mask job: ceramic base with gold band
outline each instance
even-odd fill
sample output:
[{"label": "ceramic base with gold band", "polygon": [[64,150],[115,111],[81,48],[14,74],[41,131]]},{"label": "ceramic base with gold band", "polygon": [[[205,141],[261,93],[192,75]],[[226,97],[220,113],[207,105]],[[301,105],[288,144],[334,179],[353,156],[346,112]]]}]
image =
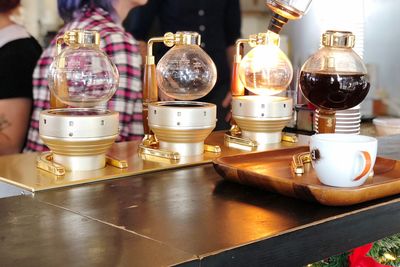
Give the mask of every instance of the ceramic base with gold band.
[{"label": "ceramic base with gold band", "polygon": [[52,157],[53,161],[64,166],[67,171],[82,171],[99,169],[104,167],[106,163],[106,153],[118,136],[118,113],[113,111],[98,109],[69,108],[67,109],[55,109],[43,111],[40,115],[39,133],[41,138],[52,152]]},{"label": "ceramic base with gold band", "polygon": [[240,136],[233,136],[228,134],[224,137],[227,139],[227,144],[234,143],[245,146],[254,146],[254,147],[281,142],[282,138],[282,130],[292,118],[292,99],[286,97],[270,96],[262,96],[252,95],[250,96],[237,96],[232,98],[232,117],[241,130]]},{"label": "ceramic base with gold band", "polygon": [[149,104],[149,113],[148,118],[150,127],[157,137],[159,142],[159,149],[179,152],[180,156],[190,156],[204,154],[204,141],[216,126],[216,105],[209,103],[191,101],[166,101],[164,102],[157,102]]}]

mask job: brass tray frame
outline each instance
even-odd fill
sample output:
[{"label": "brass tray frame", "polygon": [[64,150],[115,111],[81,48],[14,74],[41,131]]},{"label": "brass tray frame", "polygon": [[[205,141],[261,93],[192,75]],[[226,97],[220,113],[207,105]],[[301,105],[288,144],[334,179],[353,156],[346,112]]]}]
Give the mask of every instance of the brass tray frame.
[{"label": "brass tray frame", "polygon": [[[78,185],[102,181],[153,172],[211,163],[216,157],[250,153],[240,149],[224,146],[224,131],[212,132],[206,140],[207,144],[221,147],[221,153],[216,153],[206,152],[202,155],[194,156],[182,157],[178,160],[174,160],[145,154],[137,153],[142,140],[126,142],[115,143],[109,151],[108,155],[115,159],[126,162],[127,167],[121,169],[108,165],[104,168],[98,170],[86,171],[67,172],[63,175],[58,176],[46,171],[40,169],[36,167],[37,158],[41,154],[35,153],[27,153],[4,156],[0,156],[0,183],[2,182],[13,185],[28,191],[33,192]],[[307,144],[309,140],[309,136],[298,136],[298,143],[284,142],[270,145],[264,149],[277,149]]]},{"label": "brass tray frame", "polygon": [[333,206],[344,206],[351,205],[400,193],[400,162],[395,160],[378,157],[374,167],[374,176],[369,178],[362,186],[350,188],[343,188],[327,186],[320,183],[310,163],[305,168],[305,172],[301,175],[296,174],[291,167],[291,163],[294,155],[298,153],[303,153],[309,151],[309,146],[298,147],[253,153],[245,155],[237,155],[221,157],[213,160],[214,167],[221,176],[226,179],[243,184],[255,186],[273,192],[292,197],[309,201],[314,201],[324,205]]}]

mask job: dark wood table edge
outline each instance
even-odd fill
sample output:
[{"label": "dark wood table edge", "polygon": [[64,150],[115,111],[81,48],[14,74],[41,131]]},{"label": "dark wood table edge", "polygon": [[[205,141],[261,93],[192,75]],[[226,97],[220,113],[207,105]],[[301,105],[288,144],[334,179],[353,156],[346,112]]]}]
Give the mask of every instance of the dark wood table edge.
[{"label": "dark wood table edge", "polygon": [[[254,241],[244,245],[202,255],[195,255],[183,262],[177,262],[174,266],[297,266],[303,266],[343,252],[362,245],[400,232],[400,197],[392,196],[380,200],[375,204],[368,205],[362,208],[308,224],[293,228],[273,236],[269,236],[264,239]],[[105,224],[111,227],[115,227],[130,234],[136,235],[187,253],[194,254],[180,248],[144,235],[138,234],[92,217],[83,215],[73,210],[45,201],[35,200],[70,212],[91,220]],[[382,221],[388,222],[383,226]],[[367,239],[364,234],[368,233]]]},{"label": "dark wood table edge", "polygon": [[[201,266],[303,266],[350,250],[354,248],[383,238],[394,234],[400,232],[400,198],[388,197],[393,198],[385,202],[370,206],[351,212],[296,228],[291,229],[278,235],[255,241],[245,245],[208,255],[199,255]],[[382,226],[382,221],[388,222]]]}]

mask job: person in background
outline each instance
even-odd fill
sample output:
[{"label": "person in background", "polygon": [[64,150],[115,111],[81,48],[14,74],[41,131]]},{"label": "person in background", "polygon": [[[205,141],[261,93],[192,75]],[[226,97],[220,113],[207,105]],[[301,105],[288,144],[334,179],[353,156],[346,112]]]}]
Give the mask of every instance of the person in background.
[{"label": "person in background", "polygon": [[[153,23],[158,20],[158,25],[159,29],[158,36],[162,36],[165,32],[190,31],[194,31],[200,33],[202,42],[201,47],[210,55],[217,67],[217,83],[211,92],[206,96],[200,99],[200,101],[213,103],[217,105],[217,114],[218,120],[215,130],[229,129],[230,100],[231,100],[230,90],[231,66],[235,50],[234,45],[236,41],[241,35],[241,16],[239,0],[149,0],[147,4],[131,11],[124,23],[126,30],[130,32],[136,39],[141,41],[141,50],[145,52],[146,46],[146,41],[153,36],[149,34],[156,34],[152,30]],[[163,51],[160,53],[155,52],[158,61],[169,48],[163,47]]]},{"label": "person in background", "polygon": [[39,115],[41,111],[50,108],[50,92],[48,87],[47,74],[50,65],[56,55],[56,39],[66,31],[74,29],[81,29],[98,31],[101,39],[100,47],[110,58],[118,69],[120,76],[119,86],[115,94],[107,104],[109,109],[119,112],[120,127],[120,134],[117,141],[126,141],[140,139],[143,137],[142,107],[141,64],[141,58],[138,48],[137,43],[130,34],[125,31],[121,25],[122,22],[132,8],[145,4],[148,0],[58,0],[58,11],[65,24],[60,30],[57,35],[43,53],[35,69],[33,76],[34,87],[33,92],[33,109],[31,121],[26,144],[24,151],[44,151],[48,149],[43,143],[39,136]]},{"label": "person in background", "polygon": [[0,155],[17,153],[21,152],[25,141],[31,112],[32,102],[32,74],[36,64],[41,54],[42,49],[38,42],[28,33],[24,27],[14,23],[10,17],[18,10],[20,4],[20,0],[0,0]]}]

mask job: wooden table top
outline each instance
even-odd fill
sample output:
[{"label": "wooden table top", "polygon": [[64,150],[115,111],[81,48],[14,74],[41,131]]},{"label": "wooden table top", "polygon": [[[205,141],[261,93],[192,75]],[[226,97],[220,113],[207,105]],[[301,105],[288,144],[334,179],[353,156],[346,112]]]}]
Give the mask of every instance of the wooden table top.
[{"label": "wooden table top", "polygon": [[[0,199],[0,261],[2,266],[166,266],[172,265],[195,266],[302,266],[366,243],[400,232],[400,196],[395,196],[346,207],[329,207],[286,197],[222,180],[210,164],[161,171],[80,186],[57,189],[35,193],[33,197],[24,196]],[[380,139],[380,155],[400,159],[400,153],[394,151],[400,147],[400,135]]]}]

